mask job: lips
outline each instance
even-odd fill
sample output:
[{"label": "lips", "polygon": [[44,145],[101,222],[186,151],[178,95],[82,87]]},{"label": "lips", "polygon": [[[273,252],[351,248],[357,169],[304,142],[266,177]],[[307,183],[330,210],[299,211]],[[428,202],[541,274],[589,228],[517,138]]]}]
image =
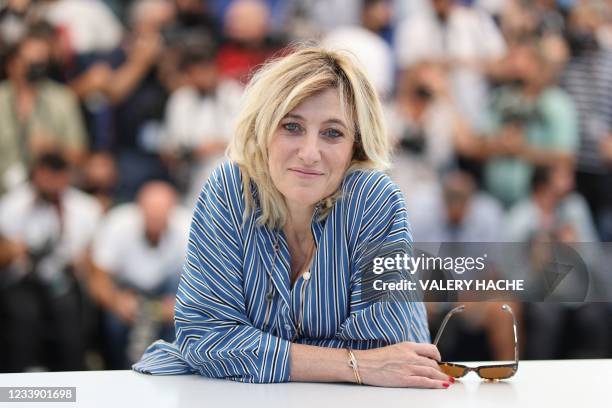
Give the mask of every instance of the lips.
[{"label": "lips", "polygon": [[315,170],[305,169],[297,167],[293,167],[288,169],[296,174],[296,175],[304,177],[315,177],[324,174]]}]

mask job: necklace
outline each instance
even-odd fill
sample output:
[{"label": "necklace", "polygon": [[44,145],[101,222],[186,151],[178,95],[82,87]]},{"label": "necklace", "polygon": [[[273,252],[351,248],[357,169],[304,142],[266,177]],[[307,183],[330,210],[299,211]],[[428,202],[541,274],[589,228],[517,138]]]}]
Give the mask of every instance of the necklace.
[{"label": "necklace", "polygon": [[[295,269],[295,273],[292,274],[292,285],[300,277],[305,268],[312,260],[314,254],[315,246],[315,242],[313,238],[311,245],[303,262],[299,266],[299,267]],[[306,271],[303,275],[305,280],[308,280],[310,277],[310,272]]]}]

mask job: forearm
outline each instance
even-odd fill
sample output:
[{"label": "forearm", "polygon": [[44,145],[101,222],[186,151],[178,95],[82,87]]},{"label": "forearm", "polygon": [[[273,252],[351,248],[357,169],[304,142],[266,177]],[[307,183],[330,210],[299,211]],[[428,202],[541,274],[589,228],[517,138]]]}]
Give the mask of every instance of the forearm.
[{"label": "forearm", "polygon": [[105,309],[111,310],[115,301],[117,293],[117,289],[107,272],[95,266],[93,266],[92,274],[90,284],[90,291],[92,296],[97,302],[101,306]]},{"label": "forearm", "polygon": [[290,351],[291,380],[302,382],[356,382],[355,376],[353,370],[348,364],[348,353],[346,349],[321,347],[292,343]]},{"label": "forearm", "polygon": [[122,102],[134,89],[146,74],[150,67],[150,62],[137,59],[130,59],[113,74],[107,88],[107,94],[113,103],[118,104]]},{"label": "forearm", "polygon": [[18,243],[4,239],[0,239],[0,267],[4,267],[12,263],[16,259],[24,255],[25,251],[25,247]]},{"label": "forearm", "polygon": [[84,100],[86,98],[90,95],[103,89],[103,87],[97,84],[92,82],[86,73],[75,79],[69,83],[70,88],[73,92],[80,100]]},{"label": "forearm", "polygon": [[0,267],[3,267],[9,265],[12,261],[14,257],[14,252],[12,246],[8,241],[0,240]]},{"label": "forearm", "polygon": [[454,137],[454,142],[455,148],[459,155],[465,158],[480,161],[485,161],[497,154],[495,142],[485,137],[470,134],[467,132],[455,132]]},{"label": "forearm", "polygon": [[[357,364],[357,372],[362,383],[368,385],[390,387],[410,387],[447,388],[451,381],[449,377],[441,371],[436,361],[440,361],[441,357],[437,349],[430,344],[422,344],[406,342],[374,349],[353,351]],[[317,382],[357,382],[355,373],[349,363],[349,355],[346,349],[329,348],[292,344],[290,352],[290,381]]]},{"label": "forearm", "polygon": [[175,301],[176,295],[165,295],[161,300],[161,316],[163,321],[170,324],[174,322],[174,313]]},{"label": "forearm", "polygon": [[569,153],[561,151],[553,151],[532,146],[528,146],[525,150],[521,156],[527,161],[532,164],[538,166],[550,166],[562,161],[568,163],[573,163],[573,155]]}]

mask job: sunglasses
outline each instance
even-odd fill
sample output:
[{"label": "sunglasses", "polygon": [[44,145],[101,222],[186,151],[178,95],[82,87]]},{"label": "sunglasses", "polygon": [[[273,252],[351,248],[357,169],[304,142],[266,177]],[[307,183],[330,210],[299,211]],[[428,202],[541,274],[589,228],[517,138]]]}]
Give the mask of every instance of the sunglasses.
[{"label": "sunglasses", "polygon": [[[518,369],[519,356],[517,330],[517,324],[515,316],[509,305],[504,304],[501,309],[510,313],[513,319],[514,341],[514,346],[515,358],[514,363],[488,365],[484,366],[470,367],[460,364],[445,362],[438,363],[442,371],[449,376],[456,378],[461,378],[470,372],[474,372],[480,377],[487,380],[500,380],[509,378],[515,375]],[[440,328],[433,343],[436,346],[447,323],[451,316],[457,313],[464,311],[465,306],[461,305],[449,311],[443,320]]]}]

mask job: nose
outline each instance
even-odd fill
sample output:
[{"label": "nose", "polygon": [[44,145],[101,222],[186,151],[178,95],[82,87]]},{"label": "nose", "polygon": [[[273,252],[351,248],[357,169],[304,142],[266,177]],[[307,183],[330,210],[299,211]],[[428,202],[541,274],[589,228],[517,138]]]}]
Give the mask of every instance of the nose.
[{"label": "nose", "polygon": [[303,138],[301,139],[300,144],[298,151],[298,157],[303,163],[307,165],[311,165],[316,163],[320,160],[321,156],[318,133],[315,131],[307,132]]}]

